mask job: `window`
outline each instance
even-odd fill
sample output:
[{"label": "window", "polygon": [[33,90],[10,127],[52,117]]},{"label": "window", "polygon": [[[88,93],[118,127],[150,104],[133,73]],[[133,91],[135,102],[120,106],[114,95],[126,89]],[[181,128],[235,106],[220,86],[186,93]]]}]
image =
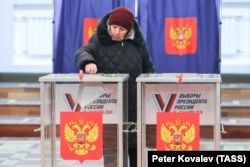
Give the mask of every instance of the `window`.
[{"label": "window", "polygon": [[222,13],[221,19],[222,23],[221,30],[221,72],[223,73],[238,74],[242,74],[249,73],[250,69],[250,11],[250,0],[223,0],[221,9]]},{"label": "window", "polygon": [[15,65],[46,65],[51,65],[52,45],[53,47],[52,38],[53,34],[52,33],[52,21],[51,10],[50,6],[44,5],[37,6],[35,5],[24,5],[26,6],[19,5],[15,5],[14,16],[14,46],[13,61]]},{"label": "window", "polygon": [[9,0],[7,1],[0,1],[0,13],[1,11],[0,17],[4,26],[0,29],[0,33],[4,38],[0,38],[1,51],[3,51],[3,56],[0,57],[1,62],[0,72],[12,72],[16,73],[20,72],[25,73],[52,73],[53,42],[53,0]]}]

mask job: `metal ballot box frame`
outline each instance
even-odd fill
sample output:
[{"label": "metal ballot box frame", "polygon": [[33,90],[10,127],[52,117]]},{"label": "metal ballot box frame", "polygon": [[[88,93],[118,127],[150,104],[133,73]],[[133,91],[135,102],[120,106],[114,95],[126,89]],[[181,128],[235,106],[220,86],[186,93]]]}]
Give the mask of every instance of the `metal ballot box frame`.
[{"label": "metal ballot box frame", "polygon": [[[150,150],[156,151],[156,112],[164,112],[170,100],[171,95],[176,95],[176,100],[171,102],[172,105],[168,112],[201,112],[200,117],[200,150],[220,150],[220,121],[221,117],[220,106],[220,90],[221,76],[218,74],[207,74],[185,73],[181,74],[171,73],[163,73],[161,74],[142,74],[137,77],[137,118],[138,124],[137,126],[138,130],[137,134],[138,152],[137,151],[138,159],[138,167],[147,167],[147,152]],[[161,96],[161,102],[157,101],[156,96]],[[192,103],[188,103],[189,99],[191,99]],[[196,104],[192,102],[198,102]]]},{"label": "metal ballot box frame", "polygon": [[[109,167],[111,166],[124,167],[128,166],[128,156],[127,151],[128,147],[127,140],[127,134],[124,129],[126,123],[128,119],[127,96],[128,88],[128,84],[127,80],[129,76],[128,74],[83,74],[83,78],[80,80],[79,74],[48,74],[50,75],[43,76],[39,78],[40,86],[40,97],[41,103],[40,107],[41,119],[41,167],[63,167],[67,166],[82,167],[100,166]],[[103,134],[103,155],[101,159],[97,160],[85,160],[82,162],[76,159],[70,157],[66,159],[61,156],[62,155],[60,145],[60,115],[62,111],[71,112],[91,112],[100,111],[102,112]]]}]

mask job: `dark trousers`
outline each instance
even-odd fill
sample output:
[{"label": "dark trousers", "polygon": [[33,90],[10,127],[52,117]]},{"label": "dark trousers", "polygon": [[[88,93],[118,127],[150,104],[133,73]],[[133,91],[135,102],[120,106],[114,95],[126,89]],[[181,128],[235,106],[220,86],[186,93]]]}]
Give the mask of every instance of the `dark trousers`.
[{"label": "dark trousers", "polygon": [[[113,150],[106,150],[105,148],[104,153],[104,167],[113,167],[117,165],[117,158],[116,154],[117,152]],[[129,157],[129,167],[137,167],[137,150],[136,148],[132,148],[131,150],[131,147],[128,151]]]},{"label": "dark trousers", "polygon": [[135,148],[129,148],[128,152],[129,156],[129,161],[130,167],[137,167],[137,149]]}]

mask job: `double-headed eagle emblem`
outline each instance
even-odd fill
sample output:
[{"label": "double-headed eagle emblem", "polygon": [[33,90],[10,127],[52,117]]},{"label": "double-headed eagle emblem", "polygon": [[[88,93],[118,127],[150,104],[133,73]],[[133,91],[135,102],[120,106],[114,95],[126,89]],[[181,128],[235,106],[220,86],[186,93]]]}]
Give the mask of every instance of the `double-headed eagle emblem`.
[{"label": "double-headed eagle emblem", "polygon": [[96,34],[96,26],[90,26],[88,29],[88,35],[89,39],[95,32]]},{"label": "double-headed eagle emblem", "polygon": [[185,49],[189,44],[190,46],[190,39],[192,36],[192,28],[189,26],[171,26],[170,31],[170,37],[174,46],[178,49]]},{"label": "double-headed eagle emblem", "polygon": [[77,155],[85,155],[89,153],[89,151],[94,151],[96,148],[95,142],[96,142],[99,136],[99,131],[98,124],[93,122],[94,121],[84,121],[82,118],[78,120],[80,121],[71,121],[65,124],[64,129],[64,138],[67,143],[69,150],[73,153]]},{"label": "double-headed eagle emblem", "polygon": [[160,128],[160,135],[161,135],[160,139],[164,142],[165,150],[192,150],[192,142],[194,141],[196,134],[195,126],[189,122],[183,122],[182,124],[178,118],[175,122],[167,122],[162,124]]}]

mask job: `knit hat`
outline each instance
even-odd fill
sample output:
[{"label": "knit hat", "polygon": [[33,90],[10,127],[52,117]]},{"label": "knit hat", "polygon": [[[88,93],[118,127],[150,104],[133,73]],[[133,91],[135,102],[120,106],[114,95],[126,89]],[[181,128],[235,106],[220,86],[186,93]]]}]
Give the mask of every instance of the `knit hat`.
[{"label": "knit hat", "polygon": [[134,16],[130,10],[124,7],[118,7],[116,8],[112,11],[111,12],[109,17],[109,21],[108,24],[110,25],[114,25],[112,24],[118,25],[123,27],[129,31],[130,31],[133,25],[134,21]]}]

